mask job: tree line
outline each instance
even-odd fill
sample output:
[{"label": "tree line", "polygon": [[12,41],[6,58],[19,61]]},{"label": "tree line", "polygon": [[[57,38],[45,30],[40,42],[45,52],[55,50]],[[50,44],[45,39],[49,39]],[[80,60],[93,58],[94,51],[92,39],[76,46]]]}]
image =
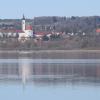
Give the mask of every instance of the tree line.
[{"label": "tree line", "polygon": [[[26,19],[26,22],[31,24],[33,26],[33,30],[37,32],[40,31],[54,31],[61,32],[65,31],[64,32],[68,33],[75,32],[73,33],[81,32],[85,32],[89,34],[90,33],[94,33],[97,28],[100,28],[100,16],[94,16],[80,17],[76,16],[68,17],[63,16],[65,17],[53,16],[44,16],[40,17],[35,17],[32,19]],[[5,28],[6,26],[8,30],[9,28],[14,29],[12,28],[17,29],[21,29],[21,19],[0,19],[0,29],[7,29]]]}]

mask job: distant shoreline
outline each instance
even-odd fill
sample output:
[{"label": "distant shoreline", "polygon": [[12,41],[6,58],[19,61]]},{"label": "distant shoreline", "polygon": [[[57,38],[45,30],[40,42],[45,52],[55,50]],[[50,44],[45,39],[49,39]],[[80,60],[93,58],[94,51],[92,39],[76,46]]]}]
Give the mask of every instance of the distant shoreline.
[{"label": "distant shoreline", "polygon": [[82,49],[78,50],[0,50],[0,53],[56,53],[54,52],[61,53],[66,53],[71,52],[69,53],[74,52],[74,53],[77,52],[75,53],[81,52],[85,52],[83,53],[88,52],[92,52],[90,53],[94,52],[92,53],[99,52],[100,52],[100,50],[85,50],[87,49],[81,50]]},{"label": "distant shoreline", "polygon": [[18,58],[24,59],[22,58],[27,59],[25,58],[32,59],[100,59],[100,50],[29,50],[31,51],[27,50],[28,51],[24,50],[19,51],[21,50],[10,50],[6,51],[0,50],[0,59],[16,59],[14,58],[20,59]]}]

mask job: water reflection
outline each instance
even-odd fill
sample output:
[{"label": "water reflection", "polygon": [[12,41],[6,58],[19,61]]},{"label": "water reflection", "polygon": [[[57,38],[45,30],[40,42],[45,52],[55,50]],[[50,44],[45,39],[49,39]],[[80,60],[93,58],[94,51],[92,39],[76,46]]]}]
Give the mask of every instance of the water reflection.
[{"label": "water reflection", "polygon": [[[15,59],[6,61],[5,59],[1,59],[0,66],[0,82],[10,82],[21,83],[21,82],[25,85],[27,83],[34,83],[35,85],[40,84],[51,84],[55,85],[60,84],[75,83],[79,83],[83,84],[87,83],[91,84],[91,83],[95,84],[100,83],[100,63],[45,63],[41,62],[44,60],[40,59],[42,60],[39,59],[39,63],[30,61],[28,59],[24,60],[21,58],[19,59]],[[69,61],[68,59],[67,61]],[[5,63],[6,62],[8,63]]]}]

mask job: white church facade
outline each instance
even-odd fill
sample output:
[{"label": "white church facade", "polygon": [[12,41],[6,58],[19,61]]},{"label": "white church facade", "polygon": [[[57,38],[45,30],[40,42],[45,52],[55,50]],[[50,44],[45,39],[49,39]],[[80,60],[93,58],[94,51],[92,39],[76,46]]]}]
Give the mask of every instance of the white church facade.
[{"label": "white church facade", "polygon": [[26,38],[33,37],[33,33],[32,26],[29,24],[26,25],[26,21],[24,16],[23,14],[22,23],[22,32],[18,33],[19,35],[19,39],[24,38]]}]

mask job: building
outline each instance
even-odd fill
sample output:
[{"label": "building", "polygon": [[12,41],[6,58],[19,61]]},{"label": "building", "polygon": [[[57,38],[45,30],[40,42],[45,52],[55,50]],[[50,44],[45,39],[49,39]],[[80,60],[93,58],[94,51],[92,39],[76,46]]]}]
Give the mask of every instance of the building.
[{"label": "building", "polygon": [[33,33],[32,26],[29,24],[26,25],[26,21],[24,16],[23,14],[22,23],[22,30],[20,30],[19,34],[18,32],[19,36],[19,39],[26,38],[33,37]]},{"label": "building", "polygon": [[26,20],[23,14],[22,23],[22,30],[12,29],[0,29],[0,37],[4,38],[5,36],[6,38],[13,37],[17,37],[20,41],[20,39],[25,38],[33,37],[33,33],[32,26],[30,24],[26,24]]}]

